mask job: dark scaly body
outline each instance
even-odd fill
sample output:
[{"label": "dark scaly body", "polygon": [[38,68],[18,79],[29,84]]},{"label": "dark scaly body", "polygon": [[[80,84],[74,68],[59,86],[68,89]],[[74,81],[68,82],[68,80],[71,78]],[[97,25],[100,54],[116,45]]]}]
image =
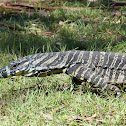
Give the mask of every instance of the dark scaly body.
[{"label": "dark scaly body", "polygon": [[126,53],[114,53],[110,52],[82,51],[65,51],[67,52],[62,52],[44,53],[40,53],[32,55],[27,56],[11,62],[5,67],[1,69],[0,70],[0,78],[4,78],[12,76],[17,76],[21,75],[24,76],[47,76],[51,74],[56,74],[64,72],[77,80],[81,82],[86,80],[91,84],[96,87],[98,87],[104,90],[114,90],[118,95],[122,94],[119,88],[111,84],[122,83],[126,84]]}]

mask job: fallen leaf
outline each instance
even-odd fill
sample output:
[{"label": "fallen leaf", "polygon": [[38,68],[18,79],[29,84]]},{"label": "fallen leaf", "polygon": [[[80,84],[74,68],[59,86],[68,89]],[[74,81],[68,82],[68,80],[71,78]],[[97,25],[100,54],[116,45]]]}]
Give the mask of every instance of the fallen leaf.
[{"label": "fallen leaf", "polygon": [[38,19],[35,19],[29,22],[33,22],[32,23],[37,21],[41,19],[40,18],[36,18]]},{"label": "fallen leaf", "polygon": [[43,34],[42,32],[43,36],[52,35],[53,32],[43,32]]},{"label": "fallen leaf", "polygon": [[63,26],[61,25],[64,25],[64,23],[65,22],[61,21],[60,20],[59,25]]},{"label": "fallen leaf", "polygon": [[112,24],[118,24],[122,21],[118,20],[117,21],[113,21]]},{"label": "fallen leaf", "polygon": [[48,114],[43,114],[44,118],[49,120],[53,120],[53,119],[50,113],[46,113]]},{"label": "fallen leaf", "polygon": [[85,121],[90,121],[95,118],[96,118],[96,112],[95,114],[91,116],[86,118],[86,119],[83,120]]},{"label": "fallen leaf", "polygon": [[24,93],[22,93],[21,96],[21,97],[23,101],[26,97]]},{"label": "fallen leaf", "polygon": [[113,35],[114,33],[112,31],[106,30],[107,33]]},{"label": "fallen leaf", "polygon": [[57,107],[51,110],[57,110],[57,111],[65,107],[66,106],[60,106],[62,107]]},{"label": "fallen leaf", "polygon": [[72,120],[82,121],[81,117],[80,119],[79,116],[76,117],[70,118],[65,119],[68,121],[74,121]]},{"label": "fallen leaf", "polygon": [[68,118],[65,120],[70,121],[72,121],[76,119],[77,118]]}]

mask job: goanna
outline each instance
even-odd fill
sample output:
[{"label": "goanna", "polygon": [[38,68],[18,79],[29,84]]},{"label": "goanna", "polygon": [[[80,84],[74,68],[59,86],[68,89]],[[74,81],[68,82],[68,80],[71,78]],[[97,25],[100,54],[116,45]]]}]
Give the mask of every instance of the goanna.
[{"label": "goanna", "polygon": [[126,53],[117,53],[107,52],[87,51],[81,51],[77,50],[75,51],[56,52],[46,53],[40,53],[26,56],[17,60],[11,62],[6,66],[1,69],[0,70],[0,78],[7,78],[13,76],[20,76],[18,75],[31,77],[32,76],[42,77],[47,76],[53,74],[65,73],[73,77],[73,86],[75,86],[76,82],[80,83],[84,81],[88,81],[89,83],[95,87],[101,88],[103,90],[110,90],[115,91],[115,93],[119,96],[121,95],[121,91],[117,86],[116,88],[115,84],[119,84],[121,83],[126,84]]}]

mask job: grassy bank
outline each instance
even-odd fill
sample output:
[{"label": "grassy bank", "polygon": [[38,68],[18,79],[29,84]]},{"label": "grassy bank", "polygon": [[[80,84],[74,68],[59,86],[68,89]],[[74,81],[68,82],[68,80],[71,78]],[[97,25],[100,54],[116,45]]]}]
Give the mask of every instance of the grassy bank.
[{"label": "grassy bank", "polygon": [[[58,1],[50,3],[45,3],[44,6],[50,6],[54,7],[56,6],[67,7],[67,9],[43,10],[37,10],[34,14],[28,13],[30,14],[23,13],[13,14],[10,12],[0,12],[0,24],[7,24],[8,28],[4,25],[0,25],[0,69],[6,65],[11,61],[26,55],[31,54],[42,52],[60,51],[71,50],[75,49],[80,50],[115,52],[126,53],[126,17],[124,12],[126,12],[126,7],[120,7],[117,9],[111,9],[107,7],[99,6],[101,7],[90,7],[79,2],[73,1],[75,2],[61,1],[60,6]],[[102,93],[98,94],[93,91],[88,85],[85,88],[83,83],[77,91],[70,92],[69,90],[66,90],[71,83],[70,77],[64,74],[59,75],[53,75],[49,77],[39,78],[15,77],[17,78],[0,79],[0,125],[5,126],[11,126],[9,125],[18,126],[22,125],[29,126],[54,125],[69,126],[73,126],[78,125],[85,126],[104,125],[102,126],[111,125],[126,125],[126,93],[120,99],[113,97],[115,96],[108,95],[104,98]],[[41,85],[42,89],[38,90],[36,83]],[[70,9],[69,7],[73,8],[76,7],[83,7],[83,9]],[[12,29],[8,25],[14,26]],[[16,31],[13,28],[18,28]]]}]

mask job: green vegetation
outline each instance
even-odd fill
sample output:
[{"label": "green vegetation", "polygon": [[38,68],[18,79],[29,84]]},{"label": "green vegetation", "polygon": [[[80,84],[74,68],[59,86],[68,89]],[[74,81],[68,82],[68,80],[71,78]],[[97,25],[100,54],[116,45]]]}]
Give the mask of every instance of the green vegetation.
[{"label": "green vegetation", "polygon": [[[117,11],[117,9],[113,9],[107,8],[101,5],[100,7],[91,7],[80,2],[75,1],[73,2],[69,2],[66,0],[61,2],[60,6],[68,8],[66,9],[46,10],[36,10],[35,14],[31,13],[27,14],[24,12],[16,14],[9,12],[0,11],[0,24],[6,24],[13,26],[16,30],[11,29],[2,25],[0,25],[0,69],[6,65],[11,61],[26,55],[36,53],[43,52],[60,51],[76,49],[79,50],[86,50],[114,52],[126,53],[126,7],[119,7]],[[116,98],[112,95],[107,95],[105,98],[102,93],[98,94],[94,92],[92,88],[88,86],[84,87],[85,84],[79,87],[77,91],[71,92],[67,89],[71,82],[71,80],[69,76],[62,74],[60,75],[53,75],[49,77],[39,78],[32,78],[20,77],[4,79],[0,79],[0,125],[5,126],[22,126],[20,125],[29,126],[43,126],[58,125],[65,126],[73,126],[78,125],[85,126],[104,125],[102,126],[113,125],[122,125],[120,126],[126,125],[126,93],[120,98]],[[51,7],[59,6],[59,1],[57,0],[54,2],[46,2],[43,6],[53,6]],[[84,7],[83,9],[77,10],[79,9],[73,10],[68,7]],[[41,90],[38,90],[36,83],[41,86]],[[39,7],[42,3],[38,3]],[[19,28],[23,30],[19,30]]]}]

